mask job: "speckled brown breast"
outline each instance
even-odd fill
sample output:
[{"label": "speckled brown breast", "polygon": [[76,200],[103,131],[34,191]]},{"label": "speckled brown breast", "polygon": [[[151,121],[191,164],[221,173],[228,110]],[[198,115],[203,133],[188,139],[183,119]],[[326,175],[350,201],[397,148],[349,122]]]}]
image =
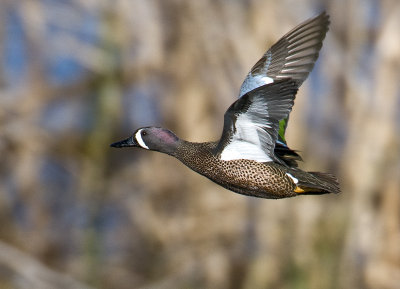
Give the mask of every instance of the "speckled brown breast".
[{"label": "speckled brown breast", "polygon": [[194,143],[186,142],[179,147],[176,156],[180,161],[193,170],[203,175],[218,184],[228,189],[241,194],[265,198],[280,198],[296,196],[294,190],[296,186],[290,178],[286,174],[287,170],[283,166],[273,163],[261,163],[251,160],[239,159],[241,160],[223,161],[213,154],[217,143]]}]

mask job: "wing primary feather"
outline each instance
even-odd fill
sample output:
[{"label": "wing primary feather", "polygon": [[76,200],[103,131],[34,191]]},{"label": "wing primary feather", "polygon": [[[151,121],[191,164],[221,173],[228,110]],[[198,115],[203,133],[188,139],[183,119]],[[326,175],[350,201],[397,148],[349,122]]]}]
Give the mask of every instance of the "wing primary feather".
[{"label": "wing primary feather", "polygon": [[294,67],[295,70],[300,70],[301,73],[294,75],[298,88],[307,77],[313,68],[315,62],[318,57],[324,39],[329,27],[329,16],[324,12],[319,15],[304,22],[297,26],[286,34],[263,55],[256,63],[248,74],[243,83],[240,90],[240,97],[252,90],[263,85],[270,83],[287,76],[284,71],[295,61],[299,61],[298,66]]}]

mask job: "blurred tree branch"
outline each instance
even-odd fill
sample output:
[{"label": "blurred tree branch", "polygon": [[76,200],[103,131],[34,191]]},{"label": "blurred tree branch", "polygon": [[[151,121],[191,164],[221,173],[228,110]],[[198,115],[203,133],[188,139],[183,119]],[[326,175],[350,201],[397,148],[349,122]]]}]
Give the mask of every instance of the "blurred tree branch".
[{"label": "blurred tree branch", "polygon": [[[55,271],[45,266],[30,256],[15,248],[1,241],[0,242],[0,275],[2,275],[5,271],[8,276],[7,278],[10,287],[6,287],[4,288],[37,289],[90,289],[93,288],[75,280],[69,276]],[[0,288],[4,285],[3,283]]]}]

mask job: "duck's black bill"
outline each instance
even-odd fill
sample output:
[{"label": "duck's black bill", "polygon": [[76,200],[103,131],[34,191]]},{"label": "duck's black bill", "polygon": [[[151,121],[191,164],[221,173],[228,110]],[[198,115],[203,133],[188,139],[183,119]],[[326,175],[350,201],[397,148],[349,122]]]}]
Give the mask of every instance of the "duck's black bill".
[{"label": "duck's black bill", "polygon": [[133,137],[130,137],[126,139],[118,142],[113,143],[109,146],[117,148],[128,147],[137,147],[138,145],[134,139]]}]

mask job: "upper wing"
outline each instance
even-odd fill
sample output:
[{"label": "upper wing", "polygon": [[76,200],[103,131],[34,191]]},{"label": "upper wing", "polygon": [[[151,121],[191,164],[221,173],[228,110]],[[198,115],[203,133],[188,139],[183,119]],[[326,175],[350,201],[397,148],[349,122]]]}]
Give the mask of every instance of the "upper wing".
[{"label": "upper wing", "polygon": [[248,92],[258,87],[275,81],[279,79],[291,78],[296,81],[298,88],[301,85],[313,68],[314,64],[318,57],[323,41],[328,30],[329,22],[329,16],[324,12],[314,18],[310,19],[299,25],[285,35],[265,53],[261,59],[256,63],[248,74],[241,87],[239,97],[243,96]]},{"label": "upper wing", "polygon": [[297,85],[295,81],[288,79],[259,87],[246,94],[231,105],[224,115],[224,126],[222,136],[216,150],[222,160],[247,159],[254,160],[260,162],[275,161],[283,163],[282,161],[275,157],[274,150],[275,144],[278,137],[279,124],[279,120],[287,118],[292,108],[297,90]]}]

